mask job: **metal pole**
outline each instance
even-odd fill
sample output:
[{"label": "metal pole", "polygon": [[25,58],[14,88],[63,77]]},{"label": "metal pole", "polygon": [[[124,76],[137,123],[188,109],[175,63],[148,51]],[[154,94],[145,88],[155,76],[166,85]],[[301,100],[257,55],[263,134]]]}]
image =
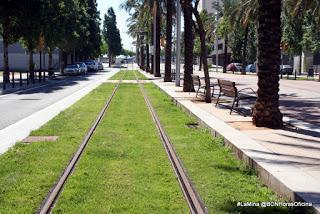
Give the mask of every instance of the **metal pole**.
[{"label": "metal pole", "polygon": [[[155,75],[156,71],[156,47],[155,49],[156,45],[156,27],[157,29],[156,22],[156,15],[154,10],[153,12],[153,49],[152,53],[153,51],[153,57],[154,55],[153,60],[154,65],[153,70],[153,75]],[[153,5],[153,11],[155,6],[156,5]]]},{"label": "metal pole", "polygon": [[180,87],[180,70],[181,52],[181,6],[179,1],[177,1],[177,15],[176,36],[177,41],[176,48],[176,86]]}]

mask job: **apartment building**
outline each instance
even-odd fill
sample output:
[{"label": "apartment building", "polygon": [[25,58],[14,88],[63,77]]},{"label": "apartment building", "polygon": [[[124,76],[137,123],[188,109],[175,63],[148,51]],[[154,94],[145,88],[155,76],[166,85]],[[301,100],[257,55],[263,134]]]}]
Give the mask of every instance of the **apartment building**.
[{"label": "apartment building", "polygon": [[[223,38],[218,38],[215,42],[212,48],[213,51],[209,54],[209,56],[211,59],[212,64],[217,64],[220,66],[222,66],[224,61],[224,56],[225,42]],[[222,4],[222,0],[200,0],[198,9],[201,11],[201,10],[205,10],[209,13],[213,15],[216,15],[217,12],[213,5],[216,4],[220,5]],[[227,53],[228,51],[227,57],[227,61],[230,62],[231,56],[231,52],[230,48],[227,48]],[[218,63],[216,63],[217,55],[218,57]]]}]

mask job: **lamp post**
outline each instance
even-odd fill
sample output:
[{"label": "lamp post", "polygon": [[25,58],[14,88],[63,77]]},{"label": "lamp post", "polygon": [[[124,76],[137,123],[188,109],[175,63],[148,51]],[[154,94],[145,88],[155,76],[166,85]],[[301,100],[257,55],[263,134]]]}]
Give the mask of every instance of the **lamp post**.
[{"label": "lamp post", "polygon": [[177,42],[176,47],[176,82],[176,86],[180,87],[180,70],[181,52],[181,6],[179,1],[177,1],[177,6],[176,4],[177,10],[177,16],[176,21],[177,19],[176,30],[176,38]]}]

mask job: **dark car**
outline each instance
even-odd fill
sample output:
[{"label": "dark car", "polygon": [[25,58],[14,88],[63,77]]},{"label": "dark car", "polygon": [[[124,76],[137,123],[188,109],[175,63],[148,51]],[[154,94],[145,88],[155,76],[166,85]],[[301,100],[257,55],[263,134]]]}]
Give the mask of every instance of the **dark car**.
[{"label": "dark car", "polygon": [[293,67],[290,65],[280,65],[280,75],[281,73],[285,75],[287,74],[292,75],[293,73]]}]

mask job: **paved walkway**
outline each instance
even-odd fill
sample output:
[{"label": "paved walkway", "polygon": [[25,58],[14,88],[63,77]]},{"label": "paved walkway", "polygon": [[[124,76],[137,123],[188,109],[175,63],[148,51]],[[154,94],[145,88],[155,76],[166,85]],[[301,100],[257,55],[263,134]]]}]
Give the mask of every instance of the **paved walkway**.
[{"label": "paved walkway", "polygon": [[66,81],[60,81],[55,84],[51,84],[10,94],[0,96],[0,112],[2,112],[0,119],[0,155],[4,152],[18,141],[23,139],[28,136],[31,131],[37,129],[77,101],[97,87],[107,79],[120,70],[118,69],[106,69],[109,71],[96,73],[83,77],[67,78]]},{"label": "paved walkway", "polygon": [[[229,114],[229,109],[221,107],[217,108],[212,104],[206,104],[200,99],[195,99],[195,93],[188,93],[182,92],[182,87],[176,87],[174,83],[164,83],[162,79],[155,79],[152,81],[176,101],[177,105],[181,106],[194,115],[204,124],[211,129],[213,134],[219,136],[223,136],[225,143],[231,147],[237,156],[249,165],[255,168],[262,180],[266,184],[280,195],[293,201],[301,201],[312,202],[313,206],[317,213],[320,213],[320,132],[315,128],[320,128],[318,123],[319,111],[318,107],[320,96],[318,90],[320,83],[316,82],[310,83],[315,85],[306,85],[305,81],[297,81],[297,89],[293,90],[287,82],[281,82],[281,93],[291,93],[289,97],[296,98],[291,102],[295,102],[297,96],[304,96],[307,98],[300,101],[304,103],[309,97],[315,105],[311,107],[316,114],[316,120],[309,119],[304,121],[298,120],[292,120],[297,126],[301,125],[304,129],[294,126],[289,126],[282,130],[275,130],[264,128],[258,128],[252,125],[250,116],[245,117],[237,113]],[[251,86],[255,88],[253,79],[247,80],[247,76],[226,75],[214,74],[220,78],[229,79],[238,78],[237,82],[241,81],[241,87]],[[296,111],[292,116],[299,116],[308,114],[304,108],[295,107],[289,102],[287,107],[292,108]],[[151,79],[154,78],[148,74],[141,72]],[[307,88],[318,87],[314,91]],[[289,116],[287,120],[291,120]],[[304,126],[308,124],[311,126]]]}]

